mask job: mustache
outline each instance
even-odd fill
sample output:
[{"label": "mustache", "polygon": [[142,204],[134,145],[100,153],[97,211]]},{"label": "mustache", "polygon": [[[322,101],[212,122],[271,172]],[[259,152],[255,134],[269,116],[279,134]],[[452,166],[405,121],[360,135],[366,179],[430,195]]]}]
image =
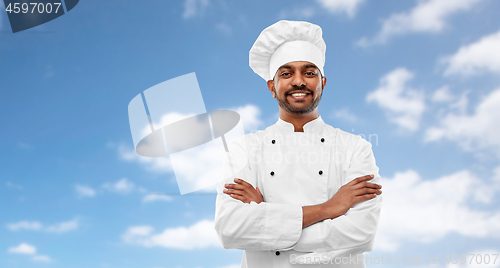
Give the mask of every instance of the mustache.
[{"label": "mustache", "polygon": [[300,86],[300,87],[295,85],[293,86],[291,87],[293,88],[288,89],[285,93],[285,95],[289,95],[291,92],[300,90],[301,91],[306,91],[307,93],[311,93],[311,94],[313,93],[312,90],[311,90],[305,86]]}]

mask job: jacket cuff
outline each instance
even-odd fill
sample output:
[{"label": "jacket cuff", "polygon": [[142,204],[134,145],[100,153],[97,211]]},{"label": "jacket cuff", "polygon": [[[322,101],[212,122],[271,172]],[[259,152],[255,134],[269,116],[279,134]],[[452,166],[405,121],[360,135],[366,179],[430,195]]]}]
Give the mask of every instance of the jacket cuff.
[{"label": "jacket cuff", "polygon": [[302,230],[302,234],[300,238],[294,248],[294,250],[298,251],[305,252],[311,251],[311,248],[323,248],[323,245],[317,244],[322,242],[325,238],[322,233],[322,227],[321,225],[325,223],[322,221],[311,225],[307,227]]},{"label": "jacket cuff", "polygon": [[[303,219],[302,208],[300,205],[278,204],[267,204],[269,205],[266,210],[264,229],[264,234],[268,234],[267,237],[263,237],[263,241],[267,241],[273,244],[275,249],[284,251],[292,249],[299,239],[302,233],[302,225]],[[271,239],[276,241],[268,241]]]}]

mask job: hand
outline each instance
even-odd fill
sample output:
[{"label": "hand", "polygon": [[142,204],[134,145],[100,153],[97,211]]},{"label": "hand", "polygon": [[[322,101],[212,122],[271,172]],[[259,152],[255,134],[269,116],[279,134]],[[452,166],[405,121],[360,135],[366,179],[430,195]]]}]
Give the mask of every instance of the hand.
[{"label": "hand", "polygon": [[233,198],[241,201],[245,203],[249,203],[253,201],[259,204],[259,203],[264,202],[263,196],[258,187],[254,188],[251,184],[241,179],[235,178],[234,181],[237,184],[225,184],[225,188],[227,188],[223,190],[224,193],[229,195]]},{"label": "hand", "polygon": [[356,178],[340,188],[336,194],[329,200],[322,204],[325,208],[327,217],[332,219],[345,214],[348,210],[358,203],[372,199],[383,192],[380,189],[383,187],[380,185],[368,182],[369,180],[373,179],[374,175],[367,175],[360,177]]}]

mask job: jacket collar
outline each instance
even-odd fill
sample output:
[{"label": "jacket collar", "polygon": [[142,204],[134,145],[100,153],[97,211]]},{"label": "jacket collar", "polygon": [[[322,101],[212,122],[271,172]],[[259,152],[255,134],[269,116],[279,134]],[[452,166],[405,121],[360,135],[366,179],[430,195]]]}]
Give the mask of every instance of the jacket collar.
[{"label": "jacket collar", "polygon": [[[321,116],[318,116],[317,118],[313,120],[308,122],[303,126],[304,132],[304,133],[311,134],[319,134],[322,132],[325,125],[324,121],[322,120]],[[289,134],[289,133],[293,133],[295,128],[293,124],[285,121],[280,118],[278,118],[278,120],[276,124],[279,130],[284,133]]]}]

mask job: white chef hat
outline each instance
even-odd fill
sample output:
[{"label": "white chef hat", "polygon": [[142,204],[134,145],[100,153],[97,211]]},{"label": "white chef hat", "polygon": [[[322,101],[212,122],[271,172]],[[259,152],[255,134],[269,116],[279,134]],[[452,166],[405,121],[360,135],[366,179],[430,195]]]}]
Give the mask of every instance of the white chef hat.
[{"label": "white chef hat", "polygon": [[275,74],[280,67],[288,62],[299,61],[307,61],[313,63],[318,67],[322,74],[324,74],[323,70],[325,59],[326,45],[322,37],[322,29],[317,25],[303,21],[291,21],[281,20],[263,30],[250,50],[249,55],[249,64],[253,71],[267,81],[273,79]]}]

